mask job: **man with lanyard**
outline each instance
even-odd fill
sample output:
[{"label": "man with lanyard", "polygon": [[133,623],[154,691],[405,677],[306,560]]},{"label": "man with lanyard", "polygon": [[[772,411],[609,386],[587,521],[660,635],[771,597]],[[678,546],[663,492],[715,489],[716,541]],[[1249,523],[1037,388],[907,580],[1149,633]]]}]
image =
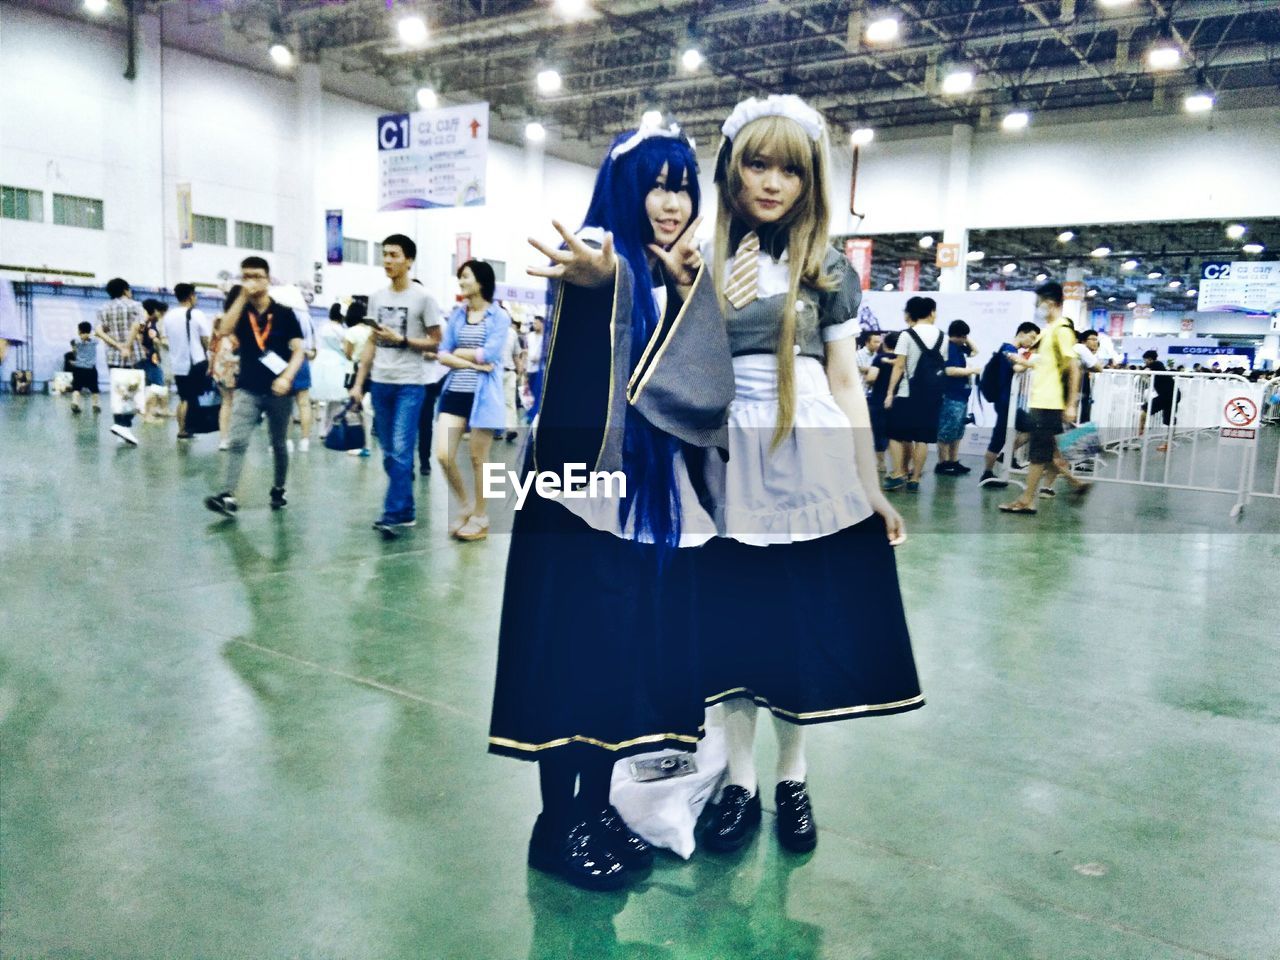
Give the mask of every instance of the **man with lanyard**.
[{"label": "man with lanyard", "polygon": [[131,429],[134,415],[145,390],[145,376],[140,368],[143,360],[142,327],[147,317],[142,306],[132,298],[131,288],[127,281],[118,277],[110,280],[106,288],[110,301],[98,311],[98,335],[107,346],[107,360],[110,371],[111,404],[114,423],[110,430],[120,441],[136,447],[139,441]]},{"label": "man with lanyard", "polygon": [[181,282],[173,288],[180,310],[167,312],[164,322],[165,333],[170,345],[170,361],[179,397],[177,412],[178,440],[191,440],[193,435],[187,430],[187,417],[190,408],[197,400],[208,374],[208,349],[210,341],[210,325],[204,313],[196,308],[197,294],[194,285]]},{"label": "man with lanyard", "polygon": [[413,471],[420,417],[430,372],[424,354],[435,351],[440,339],[440,310],[423,287],[412,282],[410,275],[416,256],[416,243],[406,235],[394,234],[383,240],[383,267],[391,285],[369,296],[369,315],[377,321],[373,334],[365,343],[350,394],[356,405],[362,401],[365,382],[370,382],[375,422],[389,484],[381,515],[372,526],[387,538],[395,537],[401,529],[415,526],[416,519],[413,486]]},{"label": "man with lanyard", "polygon": [[249,439],[264,414],[267,418],[274,463],[274,478],[269,497],[272,510],[286,506],[285,491],[288,464],[287,431],[293,404],[293,381],[303,362],[302,329],[293,311],[269,298],[269,265],[263,257],[251,256],[241,262],[242,292],[218,321],[216,333],[220,336],[234,335],[238,343],[240,365],[222,493],[205,498],[206,508],[230,516],[239,508],[235,496]]},{"label": "man with lanyard", "polygon": [[1075,423],[1080,394],[1081,364],[1075,350],[1077,339],[1073,327],[1062,315],[1064,295],[1062,285],[1052,280],[1037,289],[1037,318],[1044,326],[1031,366],[1029,468],[1024,492],[1020,497],[998,507],[1003,513],[1036,514],[1035,498],[1040,491],[1042,477],[1045,489],[1050,491],[1059,472],[1066,477],[1075,493],[1087,492],[1091,485],[1071,475],[1069,466],[1057,448],[1057,436]]}]

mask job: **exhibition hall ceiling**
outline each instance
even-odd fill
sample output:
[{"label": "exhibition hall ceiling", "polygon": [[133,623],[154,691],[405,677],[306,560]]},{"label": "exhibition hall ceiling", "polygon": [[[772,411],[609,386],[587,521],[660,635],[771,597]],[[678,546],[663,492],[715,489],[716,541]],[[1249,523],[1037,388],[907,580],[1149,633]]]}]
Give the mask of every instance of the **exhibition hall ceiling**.
[{"label": "exhibition hall ceiling", "polygon": [[[547,127],[549,152],[594,158],[613,133],[637,122],[645,110],[660,110],[678,119],[690,134],[713,143],[724,116],[746,94],[798,93],[825,112],[843,136],[860,127],[888,137],[943,132],[958,122],[998,128],[1009,114],[1026,114],[1030,124],[1183,111],[1195,93],[1201,109],[1280,104],[1280,5],[1270,0],[893,0],[432,0],[134,0],[135,10],[161,13],[166,44],[266,71],[278,71],[267,51],[278,42],[300,60],[319,62],[327,89],[397,110],[412,109],[418,89],[430,88],[445,102],[489,101],[495,118],[514,132],[533,119]],[[111,0],[104,15],[89,14],[82,0],[21,0],[25,5],[123,26],[126,0]],[[537,77],[546,70],[559,73],[559,88],[540,90]],[[400,20],[420,16],[426,28],[403,32]]]}]

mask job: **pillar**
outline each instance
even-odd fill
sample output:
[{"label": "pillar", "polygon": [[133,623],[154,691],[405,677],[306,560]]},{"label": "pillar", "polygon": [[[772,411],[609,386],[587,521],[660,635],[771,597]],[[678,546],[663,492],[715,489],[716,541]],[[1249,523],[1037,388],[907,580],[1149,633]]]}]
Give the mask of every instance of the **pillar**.
[{"label": "pillar", "polygon": [[941,269],[939,277],[939,292],[960,292],[967,289],[967,255],[968,251],[967,220],[970,164],[972,151],[973,127],[966,124],[953,125],[945,209],[943,243],[959,244],[959,264],[955,267]]}]

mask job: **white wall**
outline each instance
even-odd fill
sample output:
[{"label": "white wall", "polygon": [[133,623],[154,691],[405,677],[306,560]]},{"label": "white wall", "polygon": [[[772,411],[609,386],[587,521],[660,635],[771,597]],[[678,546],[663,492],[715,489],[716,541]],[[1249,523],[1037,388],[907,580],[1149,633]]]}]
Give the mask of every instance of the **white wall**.
[{"label": "white wall", "polygon": [[[220,271],[234,271],[245,252],[230,246],[179,248],[176,203],[177,183],[192,183],[194,212],[227,219],[230,244],[236,219],[274,227],[273,273],[286,282],[311,282],[313,261],[324,261],[322,219],[327,208],[343,209],[345,235],[374,243],[391,232],[405,232],[419,243],[418,275],[444,306],[456,293],[450,270],[456,232],[471,232],[473,254],[505,261],[508,282],[540,285],[523,272],[537,258],[524,239],[532,233],[549,238],[551,214],[576,224],[587,206],[595,170],[552,159],[543,160],[520,147],[490,142],[487,207],[458,210],[378,213],[375,125],[381,109],[325,93],[321,97],[322,151],[312,164],[302,157],[304,92],[293,78],[256,73],[158,45],[156,18],[143,16],[138,80],[124,81],[124,37],[106,30],[0,4],[0,183],[45,191],[45,224],[0,220],[0,263],[93,272],[96,284],[120,274],[137,286],[171,286],[185,280],[214,283]],[[53,192],[98,198],[105,202],[104,232],[52,224]],[[322,301],[370,291],[385,282],[380,265],[325,266]],[[298,173],[309,165],[317,171],[315,190]]]}]

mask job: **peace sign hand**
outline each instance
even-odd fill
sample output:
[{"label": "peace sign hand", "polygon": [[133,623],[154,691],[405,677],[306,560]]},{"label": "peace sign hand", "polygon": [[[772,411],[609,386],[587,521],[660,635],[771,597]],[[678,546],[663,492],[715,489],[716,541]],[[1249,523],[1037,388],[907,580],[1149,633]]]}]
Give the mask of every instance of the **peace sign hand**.
[{"label": "peace sign hand", "polygon": [[703,264],[703,261],[694,236],[703,219],[699,217],[689,224],[669,251],[656,244],[649,244],[648,249],[664,266],[678,288],[687,293]]},{"label": "peace sign hand", "polygon": [[532,238],[528,239],[529,244],[553,262],[550,267],[530,267],[526,269],[529,275],[553,279],[561,279],[574,286],[597,288],[605,285],[611,281],[614,275],[616,264],[612,234],[606,231],[602,247],[597,250],[590,247],[568,230],[559,222],[553,220],[553,225],[563,238],[568,249],[554,250]]}]

